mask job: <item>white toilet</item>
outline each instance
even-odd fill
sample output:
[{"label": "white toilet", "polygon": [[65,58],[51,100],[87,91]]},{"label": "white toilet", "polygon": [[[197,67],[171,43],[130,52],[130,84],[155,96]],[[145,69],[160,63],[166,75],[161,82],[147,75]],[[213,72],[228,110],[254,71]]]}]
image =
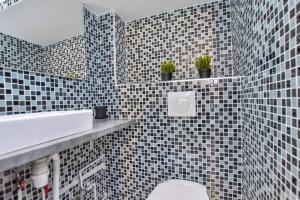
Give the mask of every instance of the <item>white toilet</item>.
[{"label": "white toilet", "polygon": [[210,200],[206,191],[206,187],[198,183],[193,182],[189,181],[179,180],[170,180],[160,184],[155,188],[147,199],[148,200]]}]

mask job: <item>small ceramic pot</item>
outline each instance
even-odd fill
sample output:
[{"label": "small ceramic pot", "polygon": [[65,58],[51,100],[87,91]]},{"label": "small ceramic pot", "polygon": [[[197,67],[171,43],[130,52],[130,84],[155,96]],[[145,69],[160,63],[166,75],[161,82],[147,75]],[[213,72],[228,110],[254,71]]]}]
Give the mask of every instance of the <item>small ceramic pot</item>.
[{"label": "small ceramic pot", "polygon": [[168,81],[172,80],[172,74],[174,73],[161,73],[162,82],[163,81]]},{"label": "small ceramic pot", "polygon": [[210,78],[211,76],[211,69],[199,69],[198,71],[200,78]]}]

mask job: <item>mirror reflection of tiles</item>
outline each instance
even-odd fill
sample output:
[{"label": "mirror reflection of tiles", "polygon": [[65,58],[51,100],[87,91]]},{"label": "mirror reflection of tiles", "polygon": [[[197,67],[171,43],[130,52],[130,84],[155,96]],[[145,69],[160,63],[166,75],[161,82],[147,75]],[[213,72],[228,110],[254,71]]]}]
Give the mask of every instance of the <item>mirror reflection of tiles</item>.
[{"label": "mirror reflection of tiles", "polygon": [[83,4],[77,0],[68,0],[64,1],[52,0],[46,0],[42,2],[37,0],[14,1],[6,0],[0,4],[0,30],[2,46],[1,56],[6,59],[2,59],[1,66],[3,67],[47,74],[70,79],[77,79],[81,80],[85,78],[86,74],[85,59],[86,53],[85,49],[84,24]]}]

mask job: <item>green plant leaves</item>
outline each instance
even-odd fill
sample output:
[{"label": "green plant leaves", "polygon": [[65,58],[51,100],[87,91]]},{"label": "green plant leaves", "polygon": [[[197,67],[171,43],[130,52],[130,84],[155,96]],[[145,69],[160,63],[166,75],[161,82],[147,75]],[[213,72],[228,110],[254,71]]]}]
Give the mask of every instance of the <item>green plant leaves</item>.
[{"label": "green plant leaves", "polygon": [[200,56],[195,59],[195,63],[194,63],[198,69],[210,69],[211,59],[212,58],[208,55],[202,55],[204,56]]},{"label": "green plant leaves", "polygon": [[176,69],[176,65],[175,61],[172,61],[169,60],[161,62],[160,67],[161,72],[164,73],[171,73],[175,71]]}]

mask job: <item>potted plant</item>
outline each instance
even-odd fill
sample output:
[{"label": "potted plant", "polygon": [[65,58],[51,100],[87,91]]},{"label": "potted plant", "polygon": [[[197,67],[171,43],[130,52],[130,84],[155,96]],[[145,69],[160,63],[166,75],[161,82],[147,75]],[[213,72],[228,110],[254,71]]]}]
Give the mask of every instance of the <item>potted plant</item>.
[{"label": "potted plant", "polygon": [[170,60],[161,62],[160,67],[162,79],[162,81],[165,81],[172,80],[172,75],[174,71],[175,73],[176,67],[176,65],[174,61],[168,61]]},{"label": "potted plant", "polygon": [[199,74],[200,78],[210,78],[211,74],[211,57],[208,55],[202,55],[204,56],[200,56],[196,58],[195,63],[196,66]]}]

